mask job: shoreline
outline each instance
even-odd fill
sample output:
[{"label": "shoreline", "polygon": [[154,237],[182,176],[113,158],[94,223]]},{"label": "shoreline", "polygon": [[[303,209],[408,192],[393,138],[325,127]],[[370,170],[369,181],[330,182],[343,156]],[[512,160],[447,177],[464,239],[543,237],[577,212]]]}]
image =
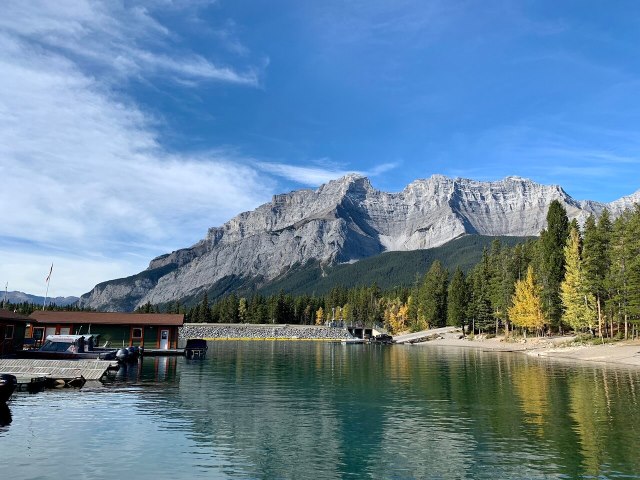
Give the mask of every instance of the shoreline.
[{"label": "shoreline", "polygon": [[525,341],[505,341],[505,337],[501,336],[488,339],[480,337],[472,340],[459,338],[460,330],[446,327],[427,331],[440,337],[424,342],[413,344],[414,346],[427,347],[433,346],[481,349],[485,351],[520,353],[534,357],[582,363],[595,363],[603,365],[612,365],[632,367],[640,367],[640,340],[630,340],[598,345],[582,345],[570,344],[575,336],[551,337],[531,337]]}]

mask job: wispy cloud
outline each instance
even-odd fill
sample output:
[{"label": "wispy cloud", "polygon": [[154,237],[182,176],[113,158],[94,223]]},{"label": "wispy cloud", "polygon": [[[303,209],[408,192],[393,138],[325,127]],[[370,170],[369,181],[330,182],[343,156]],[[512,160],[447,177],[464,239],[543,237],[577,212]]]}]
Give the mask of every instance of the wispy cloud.
[{"label": "wispy cloud", "polygon": [[312,186],[316,186],[352,173],[373,177],[380,175],[397,167],[399,164],[394,162],[381,164],[366,171],[351,170],[325,165],[330,162],[323,160],[320,165],[314,166],[301,166],[282,163],[260,162],[256,162],[256,167],[265,172],[303,185]]},{"label": "wispy cloud", "polygon": [[223,150],[181,155],[167,151],[157,139],[158,120],[112,88],[112,79],[95,74],[96,67],[128,75],[173,74],[190,81],[212,80],[251,85],[258,83],[257,73],[240,73],[229,67],[220,67],[188,51],[183,57],[157,53],[140,45],[155,42],[170,44],[173,34],[141,7],[125,8],[123,4],[75,1],[71,2],[5,2],[0,20],[0,173],[3,179],[0,202],[5,207],[0,236],[0,277],[17,289],[30,290],[40,280],[40,267],[55,262],[58,282],[64,276],[64,287],[57,283],[56,295],[80,294],[90,289],[96,282],[141,270],[154,255],[191,244],[204,236],[207,227],[224,222],[239,211],[253,208],[271,195],[274,182]]},{"label": "wispy cloud", "polygon": [[[192,80],[213,81],[258,86],[261,66],[250,66],[240,69],[218,64],[185,48],[180,48],[175,34],[152,16],[153,2],[146,7],[119,2],[87,0],[72,0],[23,2],[16,0],[10,0],[3,4],[3,14],[0,18],[0,29],[13,36],[29,42],[31,47],[58,53],[75,60],[81,60],[99,71],[100,75],[114,74],[119,77],[150,76],[161,74],[175,75],[178,80]],[[228,33],[224,40],[231,43],[236,41]]]},{"label": "wispy cloud", "polygon": [[[508,175],[520,175],[547,184],[560,184],[573,196],[579,199],[589,199],[609,202],[616,198],[598,196],[605,182],[614,182],[629,194],[637,189],[637,179],[634,173],[640,163],[640,143],[633,131],[602,129],[586,123],[568,123],[557,118],[543,117],[529,120],[518,125],[487,130],[470,143],[464,143],[459,147],[468,155],[471,150],[477,164],[482,165],[480,171],[467,168],[462,169],[464,174],[478,179],[487,178],[501,178]],[[449,173],[460,173],[461,169],[452,168]],[[450,156],[455,156],[457,152],[451,152]]]},{"label": "wispy cloud", "polygon": [[255,165],[263,171],[276,176],[301,184],[311,186],[316,186],[329,181],[343,176],[349,173],[354,173],[347,170],[340,170],[328,169],[321,167],[304,167],[282,163],[260,162]]}]

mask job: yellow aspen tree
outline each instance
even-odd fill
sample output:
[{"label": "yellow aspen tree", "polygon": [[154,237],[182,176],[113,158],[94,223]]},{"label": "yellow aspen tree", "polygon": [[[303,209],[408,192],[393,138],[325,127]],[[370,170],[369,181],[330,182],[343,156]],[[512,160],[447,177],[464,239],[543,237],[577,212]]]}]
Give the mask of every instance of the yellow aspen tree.
[{"label": "yellow aspen tree", "polygon": [[568,240],[564,250],[566,268],[565,277],[560,286],[560,294],[563,307],[563,312],[562,319],[576,331],[586,328],[593,328],[593,324],[595,320],[595,297],[588,290],[585,279],[585,275],[580,254],[580,236],[576,226],[572,225],[570,231]]},{"label": "yellow aspen tree", "polygon": [[409,323],[409,308],[407,304],[401,304],[398,310],[397,318],[399,331],[405,330]]},{"label": "yellow aspen tree", "polygon": [[324,311],[322,307],[321,307],[316,311],[316,315],[315,324],[318,325],[322,325],[324,322]]},{"label": "yellow aspen tree", "polygon": [[352,313],[352,309],[351,305],[347,303],[342,307],[341,311],[342,315],[342,319],[346,322],[347,322],[351,319]]},{"label": "yellow aspen tree", "polygon": [[542,330],[545,324],[545,320],[542,308],[541,291],[540,286],[536,284],[531,264],[528,268],[526,277],[522,280],[517,281],[515,285],[515,292],[512,298],[513,305],[508,310],[509,320],[516,326],[528,329]]}]

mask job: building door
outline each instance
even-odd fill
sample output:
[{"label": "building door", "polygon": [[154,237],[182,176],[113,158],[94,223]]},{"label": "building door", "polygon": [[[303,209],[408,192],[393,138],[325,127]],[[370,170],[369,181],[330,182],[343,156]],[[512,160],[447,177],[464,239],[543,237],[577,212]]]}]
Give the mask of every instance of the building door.
[{"label": "building door", "polygon": [[34,346],[36,348],[41,346],[43,342],[44,336],[44,327],[33,327],[32,334],[33,334]]},{"label": "building door", "polygon": [[160,330],[160,344],[159,348],[165,350],[169,349],[169,330],[163,330]]}]

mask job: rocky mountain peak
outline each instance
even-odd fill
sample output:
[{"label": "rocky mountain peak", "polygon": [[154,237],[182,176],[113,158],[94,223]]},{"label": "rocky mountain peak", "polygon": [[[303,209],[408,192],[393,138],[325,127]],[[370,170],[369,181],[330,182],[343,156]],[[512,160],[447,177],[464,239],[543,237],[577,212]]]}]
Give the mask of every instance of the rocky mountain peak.
[{"label": "rocky mountain peak", "polygon": [[465,234],[501,236],[535,236],[544,228],[549,204],[555,199],[565,204],[569,217],[584,221],[589,214],[598,214],[607,206],[614,216],[640,200],[640,191],[609,204],[588,201],[576,202],[558,185],[542,185],[527,179],[513,176],[490,182],[436,175],[412,182],[399,193],[382,192],[373,188],[368,178],[358,174],[349,174],[320,186],[317,190],[304,189],[277,195],[253,211],[241,213],[221,226],[210,228],[206,238],[192,246],[154,259],[147,270],[127,279],[102,283],[83,297],[83,304],[100,309],[130,310],[148,301],[155,304],[195,295],[216,285],[236,279],[267,282],[300,265],[312,261],[327,264],[355,261],[387,251],[404,251],[437,247]]}]

